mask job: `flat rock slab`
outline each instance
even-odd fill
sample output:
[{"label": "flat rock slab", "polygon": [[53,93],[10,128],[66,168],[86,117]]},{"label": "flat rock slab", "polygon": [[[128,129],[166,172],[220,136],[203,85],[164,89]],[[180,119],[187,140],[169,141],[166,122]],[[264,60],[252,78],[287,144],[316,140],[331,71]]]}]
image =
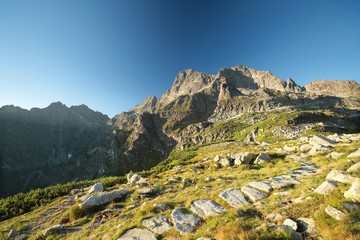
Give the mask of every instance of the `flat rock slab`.
[{"label": "flat rock slab", "polygon": [[337,183],[333,181],[325,180],[327,181],[325,181],[317,187],[317,188],[313,191],[319,194],[326,195],[328,195],[334,190],[338,187]]},{"label": "flat rock slab", "polygon": [[156,234],[161,234],[170,230],[173,226],[173,225],[168,218],[162,215],[158,216],[156,216],[146,219],[142,221],[142,225],[147,228],[153,232],[158,233]]},{"label": "flat rock slab", "polygon": [[332,140],[319,134],[315,134],[312,139],[311,138],[309,142],[311,145],[315,145],[330,146],[330,147],[333,146],[335,143],[336,142]]},{"label": "flat rock slab", "polygon": [[209,216],[217,215],[221,213],[228,211],[225,209],[217,203],[211,200],[197,200],[193,202],[190,208],[191,211],[199,216],[203,218],[205,218]]},{"label": "flat rock slab", "polygon": [[241,191],[245,194],[254,202],[255,202],[268,197],[268,195],[257,190],[256,189],[246,185],[241,188]]},{"label": "flat rock slab", "polygon": [[353,177],[349,175],[344,174],[342,171],[336,170],[332,170],[331,173],[330,171],[326,177],[326,180],[330,180],[343,183],[348,183],[350,184],[354,182],[357,178]]},{"label": "flat rock slab", "polygon": [[282,225],[283,225],[291,227],[294,231],[296,231],[298,227],[296,222],[288,218],[289,219],[285,219]]},{"label": "flat rock slab", "polygon": [[360,203],[360,179],[357,178],[352,184],[349,190],[344,193],[345,198],[349,199],[355,202]]},{"label": "flat rock slab", "polygon": [[200,218],[191,214],[186,213],[179,209],[174,209],[171,215],[175,228],[181,235],[185,235],[187,234],[195,231],[200,222]]},{"label": "flat rock slab", "polygon": [[219,196],[233,207],[240,207],[246,205],[250,205],[250,204],[245,198],[243,194],[239,191],[233,188],[228,188],[230,189],[226,189],[221,192],[220,192]]},{"label": "flat rock slab", "polygon": [[125,232],[118,240],[157,240],[157,239],[154,234],[150,231],[146,229],[137,228],[133,228]]},{"label": "flat rock slab", "polygon": [[121,189],[123,190],[120,190],[109,192],[98,194],[93,195],[87,198],[83,203],[79,204],[79,208],[83,210],[86,209],[96,206],[98,206],[106,204],[114,200],[118,199],[122,199],[132,192],[126,189]]},{"label": "flat rock slab", "polygon": [[327,206],[327,208],[325,210],[326,213],[330,216],[336,219],[336,220],[340,220],[344,218],[347,215],[341,211],[331,206]]},{"label": "flat rock slab", "polygon": [[358,150],[352,153],[347,156],[349,158],[355,158],[360,157],[360,149],[358,149]]},{"label": "flat rock slab", "polygon": [[347,173],[359,173],[360,171],[360,160],[359,162],[353,165],[346,170]]},{"label": "flat rock slab", "polygon": [[268,179],[270,180],[270,184],[272,188],[277,189],[283,188],[287,186],[296,184],[300,184],[300,182],[290,177],[280,176],[276,177],[275,177]]},{"label": "flat rock slab", "polygon": [[247,185],[251,187],[266,193],[269,194],[273,191],[273,189],[270,184],[269,182],[261,181],[252,181],[254,182],[249,182]]}]

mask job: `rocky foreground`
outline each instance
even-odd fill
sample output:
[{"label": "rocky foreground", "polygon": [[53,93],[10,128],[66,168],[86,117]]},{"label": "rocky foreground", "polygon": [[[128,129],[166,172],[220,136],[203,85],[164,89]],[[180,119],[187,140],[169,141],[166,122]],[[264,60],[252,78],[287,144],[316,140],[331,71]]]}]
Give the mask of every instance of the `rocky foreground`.
[{"label": "rocky foreground", "polygon": [[1,236],[11,239],[137,239],[141,240],[162,239],[322,239],[358,239],[360,232],[359,218],[360,214],[360,134],[303,135],[299,139],[278,141],[273,143],[261,142],[248,143],[233,141],[203,146],[193,150],[193,157],[177,164],[170,170],[145,176],[132,172],[127,175],[127,183],[106,190],[100,183],[85,189],[73,189],[68,195],[58,199],[45,207],[0,223]]}]

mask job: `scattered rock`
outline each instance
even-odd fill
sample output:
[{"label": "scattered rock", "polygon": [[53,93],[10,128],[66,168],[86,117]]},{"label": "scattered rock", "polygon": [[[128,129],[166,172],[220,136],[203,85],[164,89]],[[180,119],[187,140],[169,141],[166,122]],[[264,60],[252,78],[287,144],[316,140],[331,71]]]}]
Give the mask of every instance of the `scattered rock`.
[{"label": "scattered rock", "polygon": [[179,209],[174,209],[171,215],[172,217],[173,222],[177,231],[182,235],[186,235],[187,234],[195,231],[197,226],[199,225],[200,221],[199,217],[195,216],[191,214],[186,213]]},{"label": "scattered rock", "polygon": [[88,191],[89,194],[96,192],[103,192],[104,190],[104,188],[102,184],[101,183],[97,183],[92,186],[91,187]]},{"label": "scattered rock", "polygon": [[146,179],[141,177],[141,176],[135,173],[135,174],[131,172],[127,175],[128,183],[128,184],[133,185],[146,183]]},{"label": "scattered rock", "polygon": [[309,144],[305,144],[300,146],[300,151],[303,153],[309,152],[312,148],[313,146]]},{"label": "scattered rock", "polygon": [[284,187],[296,184],[300,184],[300,182],[292,178],[282,176],[279,176],[268,179],[271,181],[270,184],[273,189],[277,189],[284,188]]},{"label": "scattered rock", "polygon": [[168,205],[164,203],[155,203],[153,206],[153,207],[156,211],[161,212],[166,211],[168,209]]},{"label": "scattered rock", "polygon": [[348,155],[347,158],[353,158],[360,157],[360,149],[358,149],[358,150]]},{"label": "scattered rock", "polygon": [[138,194],[142,197],[150,197],[156,194],[156,191],[152,189],[148,188],[142,188],[138,190],[137,189]]},{"label": "scattered rock", "polygon": [[232,163],[230,159],[228,158],[223,158],[220,160],[220,164],[224,167],[228,167],[232,165]]},{"label": "scattered rock", "polygon": [[353,183],[356,179],[357,178],[347,175],[343,174],[343,172],[338,170],[332,170],[326,177],[327,180],[330,180],[343,183]]},{"label": "scattered rock", "polygon": [[219,155],[216,155],[213,160],[216,162],[219,162],[221,158]]},{"label": "scattered rock", "polygon": [[252,181],[254,182],[250,182],[246,185],[248,185],[253,188],[257,189],[268,194],[270,194],[273,190],[273,189],[270,184],[270,183],[263,181]]},{"label": "scattered rock", "polygon": [[360,210],[360,205],[355,203],[343,203],[343,206],[350,212],[351,212],[355,211]]},{"label": "scattered rock", "polygon": [[352,184],[348,191],[347,190],[344,194],[345,198],[349,199],[355,202],[360,203],[360,180],[358,177]]},{"label": "scattered rock", "polygon": [[332,181],[329,181],[327,180],[325,181],[314,190],[314,192],[319,193],[317,194],[328,195],[334,190],[338,187],[336,182]]},{"label": "scattered rock", "polygon": [[344,213],[337,209],[331,206],[327,206],[325,210],[326,213],[330,216],[340,221],[342,219],[346,216],[345,213]]},{"label": "scattered rock", "polygon": [[253,158],[253,154],[249,152],[245,152],[242,156],[241,159],[241,163],[244,164],[250,164]]},{"label": "scattered rock", "polygon": [[314,145],[308,153],[311,155],[314,155],[320,153],[324,154],[330,151],[331,149],[331,147],[319,145]]},{"label": "scattered rock", "polygon": [[221,168],[221,164],[220,163],[216,163],[213,165],[215,169],[217,169]]},{"label": "scattered rock", "polygon": [[133,228],[125,232],[118,240],[157,240],[157,239],[152,232],[146,229],[137,228]]},{"label": "scattered rock", "polygon": [[277,224],[283,219],[283,216],[281,214],[277,213],[271,213],[266,216],[266,221]]},{"label": "scattered rock", "polygon": [[294,152],[298,151],[299,147],[295,146],[291,146],[285,145],[284,148],[285,151],[290,152]]},{"label": "scattered rock", "polygon": [[343,155],[343,154],[337,152],[333,152],[329,154],[328,157],[330,159],[337,159]]},{"label": "scattered rock", "polygon": [[87,209],[92,207],[101,205],[106,204],[114,200],[118,199],[122,199],[132,192],[126,189],[121,189],[123,190],[120,190],[109,192],[97,194],[91,196],[86,199],[83,203],[79,204],[79,208],[82,209]]},{"label": "scattered rock", "polygon": [[147,228],[153,232],[158,233],[156,234],[161,234],[170,230],[173,226],[173,225],[167,217],[160,215],[161,216],[156,216],[146,219],[142,221],[142,225]]},{"label": "scattered rock", "polygon": [[360,160],[359,162],[353,165],[346,170],[347,173],[359,173],[360,171]]},{"label": "scattered rock", "polygon": [[332,140],[319,134],[315,134],[312,139],[310,139],[309,143],[312,145],[319,145],[331,147],[335,144],[335,141]]},{"label": "scattered rock", "polygon": [[224,212],[228,211],[222,207],[217,203],[211,200],[195,200],[191,205],[190,210],[194,213],[203,218],[205,218],[209,216],[217,215],[223,212]]},{"label": "scattered rock", "polygon": [[267,162],[271,160],[270,156],[267,154],[269,153],[263,152],[259,154],[256,159],[255,158],[254,164],[261,164],[263,162]]},{"label": "scattered rock", "polygon": [[250,205],[250,204],[245,198],[243,194],[239,191],[233,188],[223,190],[219,195],[220,197],[221,198],[227,202],[233,207],[240,207],[246,205]]},{"label": "scattered rock", "polygon": [[276,226],[276,230],[281,231],[282,231],[288,234],[292,240],[303,240],[302,235],[299,233],[295,231],[289,226],[283,225],[278,225],[280,226]]},{"label": "scattered rock", "polygon": [[51,234],[55,234],[56,232],[56,234],[63,233],[64,231],[64,225],[60,224],[58,224],[53,226],[49,228],[48,228],[45,230],[44,230],[43,234],[45,237]]},{"label": "scattered rock", "polygon": [[241,188],[241,191],[245,194],[254,202],[258,201],[267,197],[269,196],[253,188],[246,185]]},{"label": "scattered rock", "polygon": [[316,237],[318,232],[315,220],[311,218],[299,218],[296,220],[298,228],[297,231],[301,232],[305,232],[306,237],[308,237],[312,238]]},{"label": "scattered rock", "polygon": [[296,231],[298,227],[296,222],[288,218],[284,220],[283,225],[291,227],[294,231]]}]

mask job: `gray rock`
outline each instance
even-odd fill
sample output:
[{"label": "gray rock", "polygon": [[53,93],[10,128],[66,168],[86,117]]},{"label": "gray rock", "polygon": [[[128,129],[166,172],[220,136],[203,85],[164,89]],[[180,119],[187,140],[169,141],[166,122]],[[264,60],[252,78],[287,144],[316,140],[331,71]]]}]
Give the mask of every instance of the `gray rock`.
[{"label": "gray rock", "polygon": [[239,191],[233,188],[223,190],[219,195],[220,197],[221,198],[227,202],[233,207],[240,207],[246,205],[250,205],[250,204],[245,198],[243,194]]},{"label": "gray rock", "polygon": [[224,167],[228,167],[232,165],[232,163],[230,159],[226,158],[222,158],[220,161],[220,164]]},{"label": "gray rock", "polygon": [[283,216],[281,214],[277,213],[271,213],[266,216],[266,221],[269,221],[267,222],[278,224],[283,218]]},{"label": "gray rock", "polygon": [[292,185],[296,184],[300,184],[300,182],[292,178],[282,176],[278,176],[276,177],[270,178],[270,184],[273,189],[278,189],[286,187]]},{"label": "gray rock", "polygon": [[338,187],[336,182],[325,180],[327,181],[325,181],[317,187],[314,191],[315,192],[319,194],[326,195],[328,195],[334,190]]},{"label": "gray rock", "polygon": [[11,238],[13,238],[19,235],[19,231],[18,233],[15,229],[11,229],[8,235],[9,240]]},{"label": "gray rock", "polygon": [[358,150],[348,155],[347,158],[355,158],[360,157],[360,149],[358,149]]},{"label": "gray rock", "polygon": [[273,190],[273,189],[270,184],[270,183],[263,181],[252,181],[254,182],[250,182],[246,185],[248,185],[253,188],[257,189],[268,194],[270,194]]},{"label": "gray rock", "polygon": [[149,197],[155,195],[156,191],[150,188],[142,188],[137,190],[138,194],[142,197]]},{"label": "gray rock", "polygon": [[143,184],[146,183],[146,179],[141,177],[140,175],[136,174],[135,174],[131,172],[127,176],[128,180],[128,184],[133,185],[139,184]]},{"label": "gray rock", "polygon": [[302,153],[306,153],[310,151],[312,149],[312,145],[308,144],[304,144],[300,146],[300,150]]},{"label": "gray rock", "polygon": [[83,209],[87,209],[92,207],[101,205],[106,204],[114,200],[118,199],[122,199],[132,192],[126,189],[121,189],[123,190],[120,190],[109,192],[97,194],[93,195],[86,199],[83,203],[79,204],[79,208],[83,210]]},{"label": "gray rock", "polygon": [[311,155],[315,155],[319,153],[325,154],[326,153],[330,151],[331,149],[331,147],[319,145],[314,145],[308,153]]},{"label": "gray rock", "polygon": [[173,225],[167,217],[160,215],[161,216],[156,216],[146,219],[142,221],[142,225],[147,228],[153,232],[158,233],[156,234],[161,234],[170,230],[173,226]]},{"label": "gray rock", "polygon": [[168,209],[168,205],[164,203],[155,203],[153,206],[153,208],[157,211],[162,212],[167,210]]},{"label": "gray rock", "polygon": [[56,234],[63,233],[65,230],[64,225],[60,224],[56,224],[58,225],[55,225],[51,227],[44,230],[43,233],[44,236],[47,236],[51,234],[55,234],[56,232]]},{"label": "gray rock", "polygon": [[245,152],[242,156],[241,159],[241,163],[244,164],[250,164],[253,158],[253,154],[249,152]]},{"label": "gray rock", "polygon": [[271,160],[270,156],[267,154],[269,153],[263,152],[259,154],[256,159],[255,158],[254,164],[259,164],[263,162],[267,162]]},{"label": "gray rock", "polygon": [[335,143],[336,142],[332,140],[319,134],[315,134],[312,139],[310,139],[309,143],[312,145],[319,145],[332,147]]},{"label": "gray rock", "polygon": [[82,191],[80,190],[82,189],[73,189],[70,191],[70,195],[74,195]]},{"label": "gray rock", "polygon": [[285,145],[284,148],[285,151],[290,152],[294,152],[299,150],[299,147],[295,146],[291,146]]},{"label": "gray rock", "polygon": [[256,189],[246,185],[241,188],[241,191],[245,194],[254,202],[255,202],[268,197],[268,195],[257,190]]},{"label": "gray rock", "polygon": [[157,240],[157,239],[154,234],[150,231],[146,229],[134,228],[125,232],[118,240]]},{"label": "gray rock", "polygon": [[340,220],[344,218],[346,216],[345,213],[344,213],[337,209],[331,206],[327,206],[325,210],[326,213],[330,216],[336,219],[336,220]]},{"label": "gray rock", "polygon": [[343,206],[350,212],[351,212],[355,211],[360,210],[360,205],[355,203],[343,203]]},{"label": "gray rock", "polygon": [[85,195],[78,197],[76,195],[75,199],[78,199],[82,202],[86,201],[90,196],[91,195],[86,194]]},{"label": "gray rock", "polygon": [[282,225],[288,226],[290,227],[295,231],[296,231],[298,227],[296,222],[288,218],[286,219],[285,219]]},{"label": "gray rock", "polygon": [[217,203],[211,200],[195,200],[191,205],[190,210],[194,213],[203,218],[205,218],[209,216],[217,215],[221,213],[228,211],[225,209]]},{"label": "gray rock", "polygon": [[278,231],[282,231],[288,234],[289,236],[290,234],[290,239],[295,240],[303,240],[303,238],[301,234],[295,231],[290,227],[285,225],[278,225],[280,226],[276,226],[276,230]]},{"label": "gray rock", "polygon": [[92,186],[91,187],[88,191],[89,194],[96,192],[103,192],[104,190],[104,188],[102,184],[101,183],[97,183]]},{"label": "gray rock", "polygon": [[345,198],[349,199],[355,202],[360,203],[360,180],[358,177],[352,184],[348,191],[347,190],[344,194]]},{"label": "gray rock", "polygon": [[199,225],[200,221],[199,217],[195,216],[191,214],[186,213],[179,209],[174,209],[171,215],[173,223],[174,223],[176,229],[181,235],[185,235],[187,234],[195,231],[197,226]]},{"label": "gray rock", "polygon": [[359,173],[360,171],[360,160],[359,162],[353,165],[346,170],[347,173]]},{"label": "gray rock", "polygon": [[343,183],[348,183],[350,184],[354,182],[357,178],[353,177],[352,176],[343,174],[343,172],[338,170],[333,170],[326,176],[326,180],[330,180]]},{"label": "gray rock", "polygon": [[298,227],[298,232],[300,229],[300,232],[305,232],[307,236],[313,238],[317,236],[318,231],[315,220],[311,218],[299,218],[296,220]]},{"label": "gray rock", "polygon": [[330,159],[337,159],[343,155],[343,154],[337,152],[333,152],[329,154],[328,157]]},{"label": "gray rock", "polygon": [[216,155],[213,160],[216,162],[219,162],[221,158],[219,155]]}]

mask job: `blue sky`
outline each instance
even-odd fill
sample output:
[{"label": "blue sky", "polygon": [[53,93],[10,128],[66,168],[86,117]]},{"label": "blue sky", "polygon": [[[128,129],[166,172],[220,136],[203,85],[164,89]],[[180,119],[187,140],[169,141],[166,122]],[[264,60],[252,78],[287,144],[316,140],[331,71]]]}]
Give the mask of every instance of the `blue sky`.
[{"label": "blue sky", "polygon": [[51,102],[60,101],[68,106],[84,104],[111,117],[134,106],[150,95],[161,97],[162,93],[170,88],[177,72],[189,68],[204,72],[215,73],[221,68],[229,67],[241,64],[260,70],[269,70],[274,74],[285,80],[289,76],[302,86],[316,79],[353,79],[359,82],[360,74],[360,2],[341,0],[333,1],[311,0],[307,1],[287,0],[233,0],[212,1],[194,0],[190,1],[164,0],[108,0],[104,1],[96,0],[0,0],[0,106],[12,104],[25,108],[48,106]]}]

